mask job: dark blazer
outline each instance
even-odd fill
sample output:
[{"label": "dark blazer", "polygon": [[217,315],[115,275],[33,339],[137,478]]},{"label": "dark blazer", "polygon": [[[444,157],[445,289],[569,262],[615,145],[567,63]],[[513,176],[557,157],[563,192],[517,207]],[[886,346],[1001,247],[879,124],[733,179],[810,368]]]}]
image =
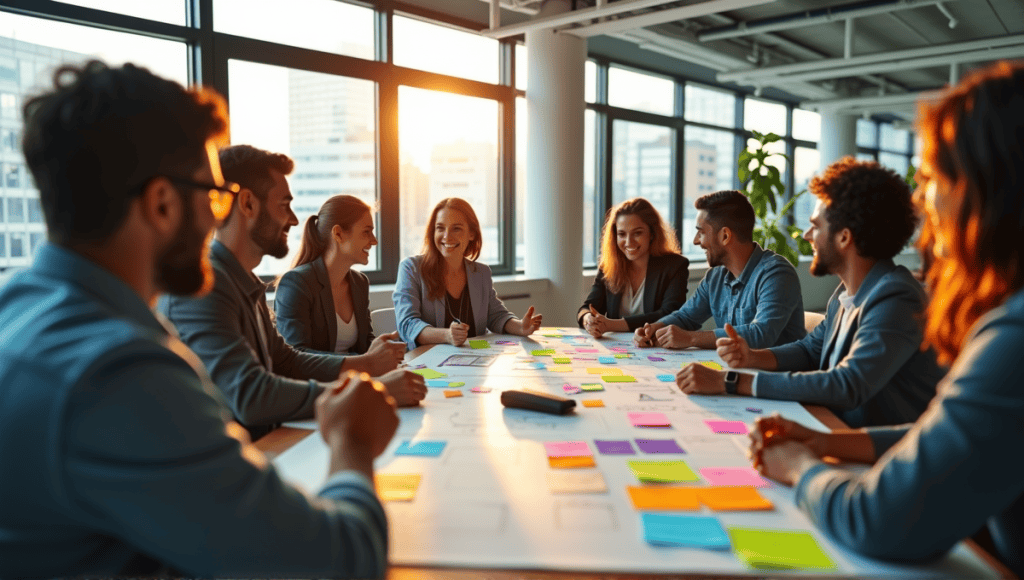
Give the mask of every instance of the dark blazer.
[{"label": "dark blazer", "polygon": [[[337,335],[337,320],[332,291],[326,266],[322,257],[311,262],[297,267],[284,274],[278,284],[274,301],[277,329],[288,344],[302,351],[317,351],[333,353]],[[351,269],[347,275],[358,333],[357,339],[351,351],[358,354],[366,353],[374,337],[369,310],[369,282],[367,277],[360,272]]]},{"label": "dark blazer", "polygon": [[[631,332],[647,323],[652,323],[680,308],[686,299],[688,276],[688,259],[678,254],[669,254],[661,256],[650,256],[646,273],[643,303],[645,313],[625,318]],[[577,322],[582,329],[582,318],[591,305],[599,312],[612,319],[621,318],[620,311],[623,293],[611,293],[605,284],[603,271],[599,271],[589,295],[577,314]]]}]

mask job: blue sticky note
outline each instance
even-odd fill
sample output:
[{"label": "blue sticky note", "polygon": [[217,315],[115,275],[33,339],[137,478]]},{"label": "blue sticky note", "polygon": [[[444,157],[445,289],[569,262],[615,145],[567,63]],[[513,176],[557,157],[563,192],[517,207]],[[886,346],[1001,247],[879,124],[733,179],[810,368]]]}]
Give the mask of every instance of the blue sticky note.
[{"label": "blue sticky note", "polygon": [[675,380],[675,376],[671,374],[661,374],[657,375],[658,380],[664,382],[674,382]]},{"label": "blue sticky note", "polygon": [[599,356],[598,358],[598,362],[602,364],[616,364],[616,361],[617,362],[615,358],[611,356]]},{"label": "blue sticky note", "polygon": [[546,367],[545,363],[537,362],[531,362],[526,364],[528,368],[537,369],[546,369]]},{"label": "blue sticky note", "polygon": [[448,388],[450,381],[446,379],[432,379],[425,381],[427,387],[435,387]]},{"label": "blue sticky note", "polygon": [[419,441],[413,444],[407,439],[395,450],[394,455],[401,455],[423,456],[436,457],[440,455],[446,445],[446,441]]},{"label": "blue sticky note", "polygon": [[642,512],[641,517],[644,530],[644,538],[649,544],[657,546],[675,546],[696,547],[718,549],[728,549],[731,541],[717,518],[709,516],[673,515]]}]

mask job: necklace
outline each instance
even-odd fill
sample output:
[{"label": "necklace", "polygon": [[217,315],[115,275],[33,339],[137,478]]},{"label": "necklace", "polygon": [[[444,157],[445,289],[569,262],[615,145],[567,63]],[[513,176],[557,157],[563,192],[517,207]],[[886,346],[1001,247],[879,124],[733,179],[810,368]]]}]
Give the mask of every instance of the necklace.
[{"label": "necklace", "polygon": [[463,290],[458,301],[458,313],[452,308],[451,299],[451,294],[446,288],[445,293],[445,304],[449,315],[456,321],[463,323],[470,324],[467,320],[469,318],[468,305],[469,307],[467,292],[468,288],[464,286]]}]

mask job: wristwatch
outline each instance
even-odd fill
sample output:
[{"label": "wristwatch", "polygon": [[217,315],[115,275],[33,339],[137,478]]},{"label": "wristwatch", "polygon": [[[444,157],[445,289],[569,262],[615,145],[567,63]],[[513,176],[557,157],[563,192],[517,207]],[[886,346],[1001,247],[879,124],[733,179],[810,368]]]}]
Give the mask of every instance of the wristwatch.
[{"label": "wristwatch", "polygon": [[728,394],[737,394],[739,375],[736,371],[728,371],[725,376],[725,389]]}]

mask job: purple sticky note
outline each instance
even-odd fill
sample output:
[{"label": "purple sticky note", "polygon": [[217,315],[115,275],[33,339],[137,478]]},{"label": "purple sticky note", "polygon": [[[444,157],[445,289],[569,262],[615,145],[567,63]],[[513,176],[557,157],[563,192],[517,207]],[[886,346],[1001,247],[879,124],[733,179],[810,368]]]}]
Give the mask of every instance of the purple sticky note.
[{"label": "purple sticky note", "polygon": [[656,356],[648,356],[649,361],[656,362],[663,362],[666,360],[662,357]]},{"label": "purple sticky note", "polygon": [[658,453],[686,453],[674,439],[636,439],[637,445],[642,452],[651,454]]},{"label": "purple sticky note", "polygon": [[650,412],[631,412],[627,414],[633,426],[638,427],[668,427],[671,425],[664,413]]},{"label": "purple sticky note", "polygon": [[515,346],[519,344],[518,342],[506,340],[499,340],[494,343],[500,345],[508,345]]},{"label": "purple sticky note", "polygon": [[744,422],[740,421],[708,420],[703,420],[714,433],[723,434],[744,434],[748,433],[748,427]]},{"label": "purple sticky note", "polygon": [[771,484],[759,475],[756,469],[749,467],[709,467],[699,469],[700,474],[710,485],[719,486],[746,486],[765,487]]},{"label": "purple sticky note", "polygon": [[635,452],[630,442],[626,440],[594,440],[600,454],[622,454],[635,455]]},{"label": "purple sticky note", "polygon": [[544,446],[548,457],[577,457],[592,456],[592,453],[585,441],[566,441],[562,442],[545,442]]},{"label": "purple sticky note", "polygon": [[752,407],[748,407],[747,406],[746,411],[754,413],[761,413],[764,411],[760,408]]}]

